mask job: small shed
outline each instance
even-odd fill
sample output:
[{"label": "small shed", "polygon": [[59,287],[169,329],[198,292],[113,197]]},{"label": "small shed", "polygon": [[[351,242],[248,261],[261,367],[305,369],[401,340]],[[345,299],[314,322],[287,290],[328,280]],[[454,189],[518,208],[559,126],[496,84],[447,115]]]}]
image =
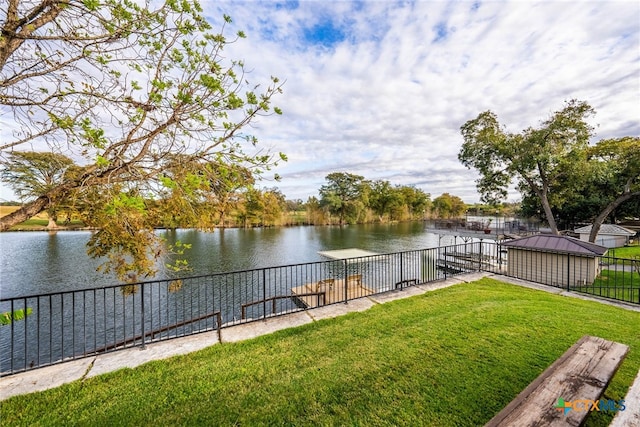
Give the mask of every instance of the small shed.
[{"label": "small shed", "polygon": [[[612,248],[621,247],[628,244],[630,238],[636,234],[634,231],[615,224],[602,224],[597,234],[595,243],[608,248]],[[574,230],[579,236],[580,240],[588,242],[592,228],[592,224],[587,226],[581,227]]]},{"label": "small shed", "polygon": [[599,272],[599,258],[609,250],[605,247],[567,236],[540,234],[504,242],[502,246],[507,249],[507,275],[539,283],[566,288],[592,284]]}]

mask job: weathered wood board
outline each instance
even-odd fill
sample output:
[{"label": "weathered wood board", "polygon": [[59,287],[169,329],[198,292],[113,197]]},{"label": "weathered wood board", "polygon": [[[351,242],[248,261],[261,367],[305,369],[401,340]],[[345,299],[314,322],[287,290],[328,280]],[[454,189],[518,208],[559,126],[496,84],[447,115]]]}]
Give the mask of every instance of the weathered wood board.
[{"label": "weathered wood board", "polygon": [[580,426],[586,419],[594,405],[601,397],[629,350],[628,346],[591,336],[584,336],[548,368],[499,413],[487,423],[485,427],[504,426],[520,427],[533,426]]}]

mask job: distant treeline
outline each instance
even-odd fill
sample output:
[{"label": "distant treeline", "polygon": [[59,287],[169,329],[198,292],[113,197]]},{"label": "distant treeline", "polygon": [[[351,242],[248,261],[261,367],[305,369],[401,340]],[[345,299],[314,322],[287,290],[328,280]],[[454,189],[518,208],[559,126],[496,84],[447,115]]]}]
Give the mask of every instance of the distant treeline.
[{"label": "distant treeline", "polygon": [[[152,216],[158,228],[181,228],[242,227],[347,224],[404,221],[459,217],[469,213],[475,215],[514,215],[516,206],[507,204],[492,206],[478,204],[468,205],[460,197],[446,193],[432,199],[430,194],[413,186],[395,185],[385,180],[368,180],[361,176],[343,172],[329,174],[326,178],[326,184],[319,189],[318,196],[309,197],[306,201],[289,199],[277,188],[258,189],[252,186],[216,193],[202,200],[191,209],[181,209],[174,205],[171,197],[159,200],[146,200],[148,214]],[[91,212],[83,201],[76,200],[71,204],[63,203],[58,205],[53,213],[55,222],[61,226],[80,222],[91,223],[85,219]],[[2,205],[20,205],[15,202],[3,202]]]}]

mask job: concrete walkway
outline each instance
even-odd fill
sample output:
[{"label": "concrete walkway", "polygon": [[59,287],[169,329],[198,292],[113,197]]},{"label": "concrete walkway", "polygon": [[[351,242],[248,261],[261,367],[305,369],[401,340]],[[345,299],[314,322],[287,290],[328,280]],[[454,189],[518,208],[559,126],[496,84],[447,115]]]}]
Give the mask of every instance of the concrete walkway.
[{"label": "concrete walkway", "polygon": [[[136,347],[54,365],[0,378],[0,401],[13,396],[54,388],[66,383],[92,377],[124,368],[133,368],[153,360],[158,360],[199,350],[219,343],[217,330],[205,333],[148,344],[144,350]],[[640,306],[608,301],[504,276],[487,273],[470,273],[434,283],[413,286],[399,290],[365,297],[350,301],[346,304],[335,304],[270,318],[245,324],[224,328],[221,331],[222,342],[235,342],[252,338],[323,319],[336,317],[352,312],[364,311],[376,305],[399,299],[415,296],[461,283],[469,283],[485,277],[491,277],[504,282],[574,298],[590,300],[638,312],[640,313]],[[632,394],[631,389],[625,401],[627,406],[624,414],[631,420],[640,418],[640,391]],[[640,379],[636,379],[634,387],[640,390]],[[622,424],[626,426],[637,424]]]},{"label": "concrete walkway", "polygon": [[625,397],[625,410],[617,413],[609,427],[640,427],[640,372],[639,370],[637,377],[627,393]]}]

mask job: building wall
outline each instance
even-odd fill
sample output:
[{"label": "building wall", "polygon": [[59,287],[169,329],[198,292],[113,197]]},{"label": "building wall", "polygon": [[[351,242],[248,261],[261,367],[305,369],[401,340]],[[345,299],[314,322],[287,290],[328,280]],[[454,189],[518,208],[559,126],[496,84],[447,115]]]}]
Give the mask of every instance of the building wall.
[{"label": "building wall", "polygon": [[514,248],[508,248],[508,275],[530,281],[560,287],[568,287],[583,286],[587,284],[592,284],[599,272],[597,258],[576,256],[567,254],[560,254],[531,251]]},{"label": "building wall", "polygon": [[[609,248],[623,247],[628,241],[628,237],[624,236],[604,235],[598,234],[596,238],[595,244],[597,244]],[[589,234],[579,234],[580,240],[588,242],[589,238]]]}]

